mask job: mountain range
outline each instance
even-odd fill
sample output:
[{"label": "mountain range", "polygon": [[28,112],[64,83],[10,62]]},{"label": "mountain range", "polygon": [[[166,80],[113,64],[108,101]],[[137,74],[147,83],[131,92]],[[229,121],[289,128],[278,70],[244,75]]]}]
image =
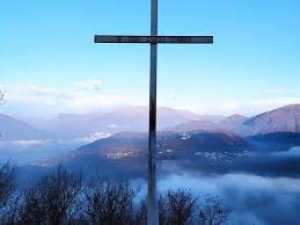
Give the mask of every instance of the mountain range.
[{"label": "mountain range", "polygon": [[[90,174],[100,173],[107,176],[121,175],[124,176],[140,176],[144,177],[146,175],[147,167],[148,138],[147,133],[133,132],[121,132],[106,138],[100,139],[94,142],[85,145],[75,150],[57,155],[53,157],[31,163],[31,166],[41,168],[50,167],[58,164],[62,164],[71,169],[79,169]],[[167,131],[158,132],[157,147],[157,152],[159,161],[181,160],[194,160],[196,156],[199,160],[209,155],[215,157],[220,154],[226,154],[226,157],[231,157],[235,155],[241,155],[251,148],[245,140],[232,133],[200,131],[193,131],[184,133]]]},{"label": "mountain range", "polygon": [[[165,123],[161,120],[161,128],[157,134],[157,156],[160,169],[173,170],[174,166],[209,173],[249,172],[257,174],[293,176],[300,173],[299,158],[288,156],[288,151],[300,145],[300,134],[298,126],[300,114],[300,105],[288,105],[250,118],[240,115],[233,115],[226,118],[202,116],[184,111],[163,108],[164,116],[159,117],[166,119]],[[40,171],[36,168],[45,169],[61,163],[67,167],[76,170],[81,170],[90,174],[99,173],[106,176],[128,176],[147,177],[148,133],[137,128],[140,121],[147,120],[146,109],[132,107],[127,110],[117,110],[110,113],[95,114],[90,118],[90,125],[95,118],[106,118],[106,122],[116,121],[127,129],[134,127],[128,131],[122,131],[122,129],[112,133],[109,137],[99,139],[84,145],[76,149],[37,161],[31,163],[24,171]],[[73,126],[79,127],[88,116],[84,115],[62,115],[56,118],[64,124],[60,126],[66,132],[73,127],[64,126],[81,121]],[[30,133],[34,134],[37,130],[31,127]],[[172,117],[174,125],[169,122]],[[17,121],[26,127],[23,122]]]},{"label": "mountain range", "polygon": [[[62,114],[52,119],[44,120],[38,120],[32,119],[25,122],[7,115],[0,114],[0,131],[2,139],[11,140],[58,138],[78,138],[87,137],[102,132],[112,134],[125,131],[146,132],[148,128],[148,107],[125,107],[105,113],[93,113],[82,115]],[[242,137],[279,132],[300,132],[300,104],[293,104],[276,109],[251,117],[247,117],[240,115],[234,115],[227,117],[215,115],[200,115],[187,111],[174,109],[163,107],[158,107],[158,130],[163,131],[195,131],[199,130],[206,131],[228,131]]]},{"label": "mountain range", "polygon": [[300,104],[294,104],[279,108],[266,112],[260,114],[252,117],[247,117],[240,115],[233,115],[228,117],[224,119],[219,122],[203,121],[190,121],[177,125],[173,127],[169,127],[168,130],[190,131],[193,130],[206,130],[210,131],[215,130],[215,131],[220,130],[230,131],[238,135],[243,137],[264,134],[282,132],[300,132]]},{"label": "mountain range", "polygon": [[[41,119],[31,118],[26,120],[31,126],[37,128],[30,133],[34,134],[38,130],[42,130],[48,133],[48,138],[72,139],[93,136],[94,134],[101,133],[112,134],[125,131],[139,131],[137,132],[147,131],[148,127],[148,107],[139,106],[135,107],[127,107],[121,108],[105,113],[96,112],[82,115],[68,114],[61,114],[54,118],[50,119]],[[178,110],[165,107],[159,107],[157,113],[158,115],[157,125],[159,130],[165,127],[172,126],[192,120],[208,120],[218,122],[226,117],[215,115],[200,115],[184,110]],[[33,138],[30,134],[28,138],[23,135],[18,135],[17,126],[9,121],[0,122],[0,131],[5,128],[16,134],[14,137],[3,135],[4,139],[24,139]],[[21,120],[18,126],[23,126]]]},{"label": "mountain range", "polygon": [[29,139],[33,140],[38,139],[44,139],[50,136],[47,132],[37,129],[32,126],[13,117],[6,115],[0,113],[0,135],[1,139],[10,140],[25,140]]},{"label": "mountain range", "polygon": [[[204,131],[172,132],[170,131],[158,132],[157,147],[158,170],[165,170],[162,174],[178,172],[182,169],[186,169],[206,173],[218,173],[222,174],[226,173],[245,172],[257,174],[264,174],[270,176],[298,176],[300,171],[299,162],[299,157],[290,155],[290,149],[294,149],[292,154],[297,154],[297,148],[300,144],[300,133],[284,132],[253,136],[245,138],[236,135],[230,132]],[[132,177],[147,177],[147,166],[148,138],[147,133],[131,132],[123,132],[96,141],[82,146],[72,151],[56,155],[52,157],[32,162],[29,167],[32,170],[40,168],[46,169],[61,164],[72,170],[78,170],[88,175],[99,174],[103,176]]]}]

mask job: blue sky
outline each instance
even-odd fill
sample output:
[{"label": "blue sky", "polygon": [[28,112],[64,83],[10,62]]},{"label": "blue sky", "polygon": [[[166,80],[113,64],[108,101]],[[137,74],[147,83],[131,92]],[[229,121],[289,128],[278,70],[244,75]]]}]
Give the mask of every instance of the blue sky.
[{"label": "blue sky", "polygon": [[[93,34],[149,34],[150,26],[150,0],[88,0],[84,1],[64,0],[15,0],[0,2],[0,87],[6,91],[7,103],[0,108],[4,113],[30,115],[36,114],[77,113],[108,109],[124,105],[148,105],[149,62],[149,45],[94,45]],[[215,40],[214,45],[185,46],[160,46],[158,60],[158,105],[191,110],[203,114],[207,113],[228,115],[235,113],[250,115],[287,104],[300,102],[299,62],[300,54],[300,2],[296,0],[285,1],[279,0],[205,0],[160,0],[159,5],[159,34],[164,35],[213,35]]]}]

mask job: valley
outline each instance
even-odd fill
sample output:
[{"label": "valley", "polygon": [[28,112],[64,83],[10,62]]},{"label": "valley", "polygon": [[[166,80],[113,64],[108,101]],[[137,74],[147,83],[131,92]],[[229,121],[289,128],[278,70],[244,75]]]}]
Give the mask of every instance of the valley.
[{"label": "valley", "polygon": [[[300,133],[298,129],[300,122],[300,105],[290,105],[251,117],[233,115],[228,117],[216,116],[202,116],[184,111],[178,111],[174,109],[160,108],[159,127],[157,135],[157,166],[158,186],[161,193],[170,188],[182,188],[191,189],[195,195],[210,193],[220,196],[233,210],[231,221],[251,221],[257,224],[265,224],[261,221],[274,221],[266,215],[276,209],[267,202],[267,196],[275,201],[283,201],[295,207],[299,207],[291,198],[300,196],[300,190],[296,184],[299,180],[300,168]],[[148,141],[146,107],[130,107],[108,113],[88,115],[64,115],[51,120],[39,121],[39,123],[26,123],[14,118],[2,115],[0,122],[5,120],[0,126],[1,138],[0,147],[1,161],[9,160],[16,163],[18,172],[17,181],[18,185],[24,189],[30,186],[40,177],[58,166],[62,165],[70,171],[82,173],[87,181],[95,176],[108,177],[115,179],[128,179],[136,185],[143,187],[144,194],[147,181],[147,167]],[[291,208],[287,217],[277,215],[277,221],[294,221]],[[259,193],[265,201],[264,202],[253,196],[253,191]],[[255,201],[261,209],[247,205],[249,201]],[[239,193],[243,199],[236,196],[229,199],[229,195],[233,196],[233,192]],[[242,212],[236,204],[245,206]],[[266,194],[269,189],[270,193]]]}]

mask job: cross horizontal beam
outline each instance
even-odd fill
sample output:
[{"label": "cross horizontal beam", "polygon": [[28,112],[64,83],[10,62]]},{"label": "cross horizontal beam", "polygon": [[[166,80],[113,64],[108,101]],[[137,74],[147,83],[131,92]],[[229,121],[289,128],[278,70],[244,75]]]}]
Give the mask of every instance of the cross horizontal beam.
[{"label": "cross horizontal beam", "polygon": [[150,43],[155,44],[213,44],[213,36],[129,36],[115,35],[117,36],[109,35],[95,35],[94,38],[94,42],[97,43],[142,43],[146,44]]}]

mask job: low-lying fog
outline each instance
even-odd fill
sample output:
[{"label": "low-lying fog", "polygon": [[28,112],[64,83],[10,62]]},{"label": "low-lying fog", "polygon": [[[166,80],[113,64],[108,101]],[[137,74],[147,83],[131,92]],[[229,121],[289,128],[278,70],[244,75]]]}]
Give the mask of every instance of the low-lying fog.
[{"label": "low-lying fog", "polygon": [[[209,176],[211,175],[202,175],[199,173],[193,173],[182,171],[181,175],[176,174],[165,176],[161,175],[158,184],[158,188],[161,193],[165,192],[169,189],[175,189],[182,188],[191,191],[196,196],[202,197],[207,194],[220,197],[224,205],[229,207],[232,211],[230,218],[229,224],[242,225],[295,225],[300,224],[299,220],[300,204],[300,179],[288,178],[283,177],[273,178],[263,177],[255,175],[245,174],[232,174]],[[141,184],[142,188],[141,196],[146,194],[146,181],[135,181],[136,184]]]},{"label": "low-lying fog", "polygon": [[293,147],[286,151],[282,152],[276,152],[271,155],[275,156],[281,156],[300,157],[300,147],[298,146],[294,147]]},{"label": "low-lying fog", "polygon": [[96,140],[110,136],[110,134],[105,132],[97,132],[85,137],[73,139],[58,139],[36,140],[16,140],[12,141],[6,140],[0,140],[0,155],[1,153],[0,163],[8,161],[12,161],[19,165],[25,164],[33,161],[38,160],[45,158],[54,156],[60,153],[71,151],[76,149],[84,145],[92,142]]},{"label": "low-lying fog", "polygon": [[48,140],[30,140],[8,141],[0,141],[0,153],[1,155],[0,162],[12,161],[18,165],[29,163],[33,161],[38,160],[45,158],[54,156],[60,153],[71,151],[85,144],[90,142],[81,139],[75,140],[54,140],[50,139]]}]

